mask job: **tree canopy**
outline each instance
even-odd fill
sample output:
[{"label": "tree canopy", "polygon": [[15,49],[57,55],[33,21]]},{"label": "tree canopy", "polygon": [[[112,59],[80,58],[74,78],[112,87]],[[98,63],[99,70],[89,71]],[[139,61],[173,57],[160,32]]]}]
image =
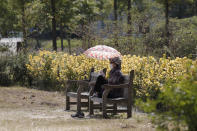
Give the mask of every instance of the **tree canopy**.
[{"label": "tree canopy", "polygon": [[[0,2],[0,33],[2,37],[10,37],[13,32],[22,32],[24,40],[24,47],[31,45],[30,39],[36,39],[38,46],[39,44],[39,39],[53,39],[52,49],[56,51],[58,47],[56,42],[60,37],[61,41],[61,49],[64,50],[64,40],[66,39],[68,44],[74,38],[79,39],[82,43],[81,47],[84,49],[96,44],[106,44],[121,50],[125,53],[129,53],[131,49],[133,53],[147,55],[154,52],[160,56],[164,53],[167,53],[176,56],[176,54],[184,54],[181,46],[185,44],[180,45],[179,51],[173,48],[174,44],[179,44],[175,41],[180,28],[184,29],[184,31],[192,29],[196,26],[197,4],[197,0],[109,0],[34,0],[4,0]],[[189,48],[187,53],[184,55],[188,55],[195,52],[196,41],[194,40],[191,44],[193,49]],[[190,27],[181,28],[188,19],[191,19]],[[187,33],[182,37],[187,38],[192,37]],[[196,32],[191,31],[191,35],[194,36]],[[69,44],[69,50],[71,50],[71,44]],[[176,25],[176,29],[171,25]]]}]

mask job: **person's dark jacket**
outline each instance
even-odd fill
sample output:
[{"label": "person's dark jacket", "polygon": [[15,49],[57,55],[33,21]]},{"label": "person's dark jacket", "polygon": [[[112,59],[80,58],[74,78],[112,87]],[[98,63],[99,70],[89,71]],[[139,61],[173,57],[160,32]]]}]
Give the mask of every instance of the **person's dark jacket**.
[{"label": "person's dark jacket", "polygon": [[[123,84],[125,79],[124,78],[124,77],[121,72],[120,68],[116,67],[118,68],[114,68],[110,71],[109,75],[108,84],[112,85],[116,85]],[[108,97],[113,98],[118,97],[122,97],[123,93],[123,89],[121,88],[116,88],[111,91],[110,92]]]}]

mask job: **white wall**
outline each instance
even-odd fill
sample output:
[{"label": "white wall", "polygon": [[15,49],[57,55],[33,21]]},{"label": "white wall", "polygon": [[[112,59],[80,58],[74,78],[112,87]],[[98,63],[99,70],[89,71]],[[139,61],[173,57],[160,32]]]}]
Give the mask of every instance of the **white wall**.
[{"label": "white wall", "polygon": [[3,46],[8,47],[9,51],[14,54],[18,53],[17,52],[17,42],[23,42],[23,39],[21,38],[3,38],[1,39],[0,40],[0,46]]}]

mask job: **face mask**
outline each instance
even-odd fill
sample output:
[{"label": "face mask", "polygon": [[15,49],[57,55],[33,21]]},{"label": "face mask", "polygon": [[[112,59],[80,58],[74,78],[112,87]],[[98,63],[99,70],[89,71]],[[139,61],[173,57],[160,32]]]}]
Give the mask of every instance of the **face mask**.
[{"label": "face mask", "polygon": [[110,69],[113,69],[113,65],[111,63],[110,65]]}]

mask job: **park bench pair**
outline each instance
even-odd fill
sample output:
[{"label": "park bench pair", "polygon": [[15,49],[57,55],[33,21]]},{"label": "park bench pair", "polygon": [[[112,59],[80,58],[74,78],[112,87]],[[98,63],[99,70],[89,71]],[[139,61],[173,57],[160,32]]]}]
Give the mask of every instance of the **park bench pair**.
[{"label": "park bench pair", "polygon": [[[70,105],[76,104],[77,106],[77,112],[81,114],[81,108],[83,107],[87,107],[89,111],[89,114],[92,115],[94,114],[94,109],[101,109],[103,118],[108,118],[107,113],[117,114],[118,113],[122,113],[126,112],[127,114],[127,118],[128,118],[132,117],[132,113],[133,95],[133,86],[132,88],[134,75],[134,70],[131,70],[130,74],[128,75],[124,75],[125,79],[125,80],[124,84],[116,85],[111,85],[107,84],[103,85],[104,90],[105,89],[101,98],[93,96],[93,86],[96,80],[99,75],[99,73],[94,72],[94,68],[92,68],[90,72],[90,79],[88,80],[78,80],[80,81],[74,80],[69,80],[67,81],[66,94],[66,110],[70,110]],[[110,91],[115,88],[123,88],[124,90],[122,96],[124,97],[113,98],[109,98],[107,97]],[[77,86],[77,92],[72,92],[68,90],[73,86],[73,85]],[[119,104],[124,105],[126,105],[127,109],[118,109],[117,105]],[[70,98],[75,98],[77,102],[72,102],[71,103]],[[106,69],[104,69],[105,74],[106,73]]]}]

